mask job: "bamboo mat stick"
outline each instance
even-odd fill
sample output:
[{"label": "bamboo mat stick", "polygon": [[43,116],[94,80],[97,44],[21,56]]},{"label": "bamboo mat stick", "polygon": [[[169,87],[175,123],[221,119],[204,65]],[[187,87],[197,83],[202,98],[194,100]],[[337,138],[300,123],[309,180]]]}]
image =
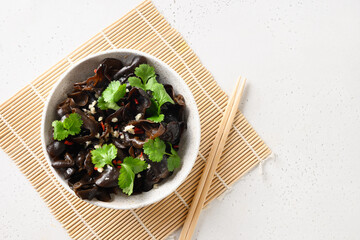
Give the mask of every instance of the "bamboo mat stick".
[{"label": "bamboo mat stick", "polygon": [[[215,139],[213,143],[212,148],[207,161],[199,183],[193,200],[187,217],[184,224],[179,240],[191,239],[193,233],[195,229],[201,211],[205,202],[206,198],[208,192],[216,169],[220,158],[223,151],[226,140],[234,119],[245,85],[246,79],[241,82],[241,77],[240,77],[237,82],[231,97],[229,101]],[[240,90],[239,89],[240,81],[241,83]]]}]

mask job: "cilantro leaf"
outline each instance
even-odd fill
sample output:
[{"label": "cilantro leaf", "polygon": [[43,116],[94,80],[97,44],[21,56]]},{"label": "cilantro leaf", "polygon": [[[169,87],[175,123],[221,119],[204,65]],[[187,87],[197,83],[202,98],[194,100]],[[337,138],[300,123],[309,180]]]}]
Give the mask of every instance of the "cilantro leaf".
[{"label": "cilantro leaf", "polygon": [[102,110],[110,109],[117,110],[120,108],[117,104],[118,101],[125,96],[126,92],[126,84],[121,84],[120,81],[112,81],[108,86],[102,93],[102,94],[103,95],[98,98],[98,107]]},{"label": "cilantro leaf", "polygon": [[[153,116],[147,119],[154,121],[155,122],[160,122],[164,120],[161,116],[161,107],[164,103],[169,102],[173,104],[174,104],[174,102],[170,96],[169,96],[164,87],[164,86],[156,81],[155,77],[152,77],[146,86],[147,90],[151,90],[153,93],[154,98],[152,99],[151,100],[151,104],[150,109],[148,112],[152,111],[151,112]],[[155,108],[157,108],[157,111],[155,111]]]},{"label": "cilantro leaf", "polygon": [[180,167],[181,161],[181,160],[178,154],[173,148],[171,144],[170,143],[171,151],[171,155],[167,160],[167,167],[170,172],[174,171],[174,169]]},{"label": "cilantro leaf", "polygon": [[151,65],[146,64],[142,64],[138,66],[140,67],[135,68],[135,75],[142,79],[144,85],[146,85],[146,84],[150,77],[156,76],[155,75],[155,71],[154,67],[149,66]]},{"label": "cilantro leaf", "polygon": [[147,168],[147,164],[146,162],[139,159],[130,157],[126,157],[121,165],[120,173],[118,179],[118,184],[125,194],[131,195],[133,192],[133,187],[135,175],[136,174],[146,169]]},{"label": "cilantro leaf", "polygon": [[109,103],[104,101],[104,99],[101,95],[98,99],[98,107],[102,110],[112,109],[116,111],[117,110],[121,107],[116,104],[118,103],[113,102]]},{"label": "cilantro leaf", "polygon": [[120,109],[120,106],[116,105],[118,104],[114,102],[109,102],[111,103],[106,103],[106,105],[108,109],[112,109],[116,111],[116,110]]},{"label": "cilantro leaf", "polygon": [[150,86],[148,86],[148,81],[150,82],[149,78],[150,79],[153,79],[150,84],[150,85],[155,81],[156,83],[155,74],[155,69],[149,65],[147,64],[142,64],[137,67],[134,72],[137,77],[132,77],[128,78],[129,84],[134,87],[140,88],[144,90],[150,90]]},{"label": "cilantro leaf", "polygon": [[174,102],[170,96],[168,94],[165,89],[163,85],[159,83],[153,85],[153,90],[152,88],[154,98],[158,101],[159,107],[161,107],[164,103],[169,102],[173,104],[174,104]]},{"label": "cilantro leaf", "polygon": [[159,109],[157,101],[153,98],[150,99],[151,103],[150,107],[147,109],[146,110],[146,114],[151,116],[154,115],[159,115],[158,110]]},{"label": "cilantro leaf", "polygon": [[104,144],[102,147],[95,149],[91,151],[91,159],[96,168],[101,168],[105,166],[106,164],[110,165],[114,165],[112,164],[112,160],[116,158],[117,154],[117,148],[112,144]]},{"label": "cilantro leaf", "polygon": [[164,114],[160,114],[158,115],[154,115],[150,117],[147,118],[147,120],[154,121],[152,122],[158,123],[162,122],[164,119]]},{"label": "cilantro leaf", "polygon": [[135,87],[140,88],[145,90],[145,86],[144,85],[140,79],[136,77],[130,77],[128,78],[129,84],[133,87]]},{"label": "cilantro leaf", "polygon": [[137,158],[127,157],[125,158],[124,159],[123,164],[125,164],[130,165],[134,173],[136,174],[146,169],[147,167],[147,163],[144,161]]},{"label": "cilantro leaf", "polygon": [[63,123],[60,121],[56,120],[52,122],[52,125],[54,129],[54,133],[53,138],[60,141],[65,139],[69,135],[68,131],[64,128]]},{"label": "cilantro leaf", "polygon": [[105,102],[115,102],[115,103],[125,96],[126,92],[126,84],[123,84],[121,85],[120,81],[112,81],[108,86],[103,92],[102,95],[104,99]]},{"label": "cilantro leaf", "polygon": [[155,76],[152,77],[151,76],[147,83],[145,87],[145,90],[151,90],[155,88],[156,84],[159,84],[157,81]]},{"label": "cilantro leaf", "polygon": [[138,77],[132,77],[128,78],[129,83],[132,87],[136,87],[145,90],[151,90],[154,98],[150,100],[152,101],[150,108],[146,112],[152,116],[147,119],[158,123],[164,120],[164,116],[161,112],[161,107],[164,103],[169,102],[173,104],[175,103],[168,94],[165,89],[163,85],[157,82],[154,68],[147,64],[142,64],[136,68],[134,73]]},{"label": "cilantro leaf", "polygon": [[171,154],[167,153],[166,150],[166,145],[164,141],[163,141],[159,138],[155,138],[155,140],[150,139],[143,145],[144,153],[148,155],[150,160],[154,162],[160,162],[163,158],[163,154],[169,155],[168,159],[167,160],[167,167],[170,172],[175,170],[173,169],[180,167],[181,163],[181,161],[180,157],[177,152],[178,151],[175,151],[170,143],[171,153]]},{"label": "cilantro leaf", "polygon": [[107,103],[105,102],[103,97],[101,95],[98,99],[98,104],[97,104],[100,109],[102,110],[106,110],[108,107],[107,108]]},{"label": "cilantro leaf", "polygon": [[148,155],[150,160],[154,162],[160,162],[163,158],[164,153],[165,155],[166,146],[164,142],[159,138],[155,138],[155,140],[150,139],[143,145],[144,153]]},{"label": "cilantro leaf", "polygon": [[[165,102],[169,102],[173,104],[174,104],[174,102],[170,96],[167,93],[163,85],[157,82],[154,68],[147,64],[142,64],[140,65],[135,70],[135,75],[140,78],[132,77],[130,77],[129,80],[130,85],[136,87],[141,88],[145,90],[151,90],[153,93],[154,97],[158,102],[160,108]],[[141,78],[142,82],[141,84],[140,80]]]},{"label": "cilantro leaf", "polygon": [[152,121],[158,123],[162,122],[164,119],[164,114],[160,114],[161,111],[158,104],[156,100],[152,98],[150,107],[146,110],[146,114],[151,116],[147,118],[147,119]]},{"label": "cilantro leaf", "polygon": [[[115,92],[113,100],[115,101],[113,102],[117,102],[118,101],[126,95],[126,84],[121,84],[116,92]],[[118,82],[117,80],[116,82]]]},{"label": "cilantro leaf", "polygon": [[71,113],[68,118],[64,119],[63,124],[64,128],[67,129],[69,134],[71,135],[75,135],[80,133],[83,122],[80,115],[76,113]]},{"label": "cilantro leaf", "polygon": [[132,180],[129,186],[122,188],[123,192],[128,195],[131,195],[133,192],[134,180],[135,174],[131,176],[132,178]]},{"label": "cilantro leaf", "polygon": [[133,186],[135,175],[130,165],[123,163],[121,165],[120,173],[118,179],[118,186],[122,189],[125,194],[131,195],[133,191]]},{"label": "cilantro leaf", "polygon": [[70,135],[75,135],[79,133],[80,133],[83,122],[80,115],[76,113],[71,113],[68,117],[63,120],[63,122],[56,120],[52,122],[52,125],[54,129],[54,133],[53,138],[60,141],[65,139],[66,138]]}]

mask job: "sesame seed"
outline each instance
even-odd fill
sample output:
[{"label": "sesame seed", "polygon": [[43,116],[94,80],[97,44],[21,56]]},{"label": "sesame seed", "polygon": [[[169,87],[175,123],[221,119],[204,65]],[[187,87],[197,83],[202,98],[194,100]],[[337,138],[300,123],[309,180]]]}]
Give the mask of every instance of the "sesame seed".
[{"label": "sesame seed", "polygon": [[97,171],[101,173],[101,171],[102,173],[104,169],[102,168],[98,168]]},{"label": "sesame seed", "polygon": [[99,122],[103,120],[103,117],[101,115],[98,119]]},{"label": "sesame seed", "polygon": [[121,132],[120,134],[120,138],[123,139],[124,139],[124,136]]},{"label": "sesame seed", "polygon": [[153,187],[155,189],[159,188],[158,187],[158,184],[154,184]]},{"label": "sesame seed", "polygon": [[85,143],[87,148],[91,143],[91,141],[86,141]]},{"label": "sesame seed", "polygon": [[147,169],[150,169],[151,167],[150,163],[149,165],[148,163]]},{"label": "sesame seed", "polygon": [[129,91],[130,90],[126,88],[126,92],[128,93]]},{"label": "sesame seed", "polygon": [[94,136],[99,139],[100,138],[100,134],[98,133]]},{"label": "sesame seed", "polygon": [[118,122],[118,118],[112,118],[112,120],[111,120],[113,123]]},{"label": "sesame seed", "polygon": [[137,178],[141,178],[141,174],[137,174]]},{"label": "sesame seed", "polygon": [[98,144],[93,147],[96,149],[102,147]]}]

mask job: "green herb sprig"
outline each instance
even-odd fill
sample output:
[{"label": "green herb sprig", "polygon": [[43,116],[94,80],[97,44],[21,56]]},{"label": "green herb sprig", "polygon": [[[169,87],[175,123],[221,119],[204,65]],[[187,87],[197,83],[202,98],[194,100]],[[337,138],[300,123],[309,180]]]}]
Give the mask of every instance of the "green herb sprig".
[{"label": "green herb sprig", "polygon": [[147,64],[142,64],[136,68],[134,73],[138,77],[130,77],[128,80],[131,86],[143,89],[144,90],[148,90],[152,91],[153,97],[151,100],[151,107],[146,112],[152,116],[146,119],[159,123],[164,120],[164,116],[161,112],[161,107],[164,103],[169,102],[173,104],[175,103],[168,94],[165,89],[163,85],[157,82],[154,68]]},{"label": "green herb sprig", "polygon": [[126,84],[121,84],[120,81],[112,81],[108,86],[102,93],[102,94],[98,99],[98,106],[101,110],[105,110],[110,109],[117,110],[120,108],[117,103],[120,99],[124,97],[126,93]]},{"label": "green herb sprig", "polygon": [[71,113],[69,116],[62,121],[56,120],[52,122],[52,125],[54,129],[54,133],[53,138],[60,141],[65,139],[66,138],[70,135],[75,135],[80,133],[83,122],[80,115],[76,113]]},{"label": "green herb sprig", "polygon": [[[118,181],[118,186],[122,189],[125,194],[131,195],[133,192],[133,188],[134,184],[135,174],[139,173],[147,168],[147,163],[137,158],[126,157],[120,165],[121,167],[119,174]],[[97,169],[105,167],[107,165],[113,166],[112,160],[114,160],[117,156],[117,148],[112,144],[105,144],[101,147],[91,151],[91,158],[92,162]]]},{"label": "green herb sprig", "polygon": [[139,159],[138,158],[126,157],[121,165],[120,173],[118,179],[118,186],[122,189],[125,194],[130,195],[133,193],[135,174],[137,174],[146,169],[148,164],[146,162]]},{"label": "green herb sprig", "polygon": [[175,151],[170,143],[167,143],[170,145],[171,149],[171,154],[167,153],[166,150],[166,145],[164,141],[163,141],[159,138],[155,138],[154,140],[150,139],[143,145],[144,153],[148,155],[150,160],[154,162],[160,162],[163,158],[164,155],[169,155],[169,157],[167,160],[167,167],[169,171],[174,171],[174,169],[180,166],[181,162],[181,160],[177,152]]},{"label": "green herb sprig", "polygon": [[95,168],[102,168],[106,165],[110,165],[113,166],[112,161],[112,160],[116,158],[117,154],[117,149],[114,144],[104,144],[102,147],[95,149],[91,151],[91,156],[92,164],[93,162]]}]

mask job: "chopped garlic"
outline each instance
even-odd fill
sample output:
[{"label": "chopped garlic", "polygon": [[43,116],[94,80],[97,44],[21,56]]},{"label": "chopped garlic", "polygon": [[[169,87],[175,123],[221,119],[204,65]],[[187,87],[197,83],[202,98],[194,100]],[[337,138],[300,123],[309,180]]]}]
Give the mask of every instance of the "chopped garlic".
[{"label": "chopped garlic", "polygon": [[149,165],[148,163],[147,169],[150,169],[151,167],[150,163]]},{"label": "chopped garlic", "polygon": [[126,127],[125,125],[124,132],[127,132],[132,134],[135,134],[134,127],[133,125],[127,125]]},{"label": "chopped garlic", "polygon": [[85,143],[87,148],[91,143],[91,141],[86,141]]},{"label": "chopped garlic", "polygon": [[158,187],[158,184],[154,184],[153,187],[155,189],[159,188]]},{"label": "chopped garlic", "polygon": [[98,133],[94,136],[99,139],[100,138],[100,134]]},{"label": "chopped garlic", "polygon": [[118,118],[112,118],[112,120],[111,120],[113,123],[118,122]]},{"label": "chopped garlic", "polygon": [[129,89],[127,87],[126,90],[127,94],[129,91]]},{"label": "chopped garlic", "polygon": [[101,173],[101,171],[102,173],[104,169],[101,167],[96,170]]},{"label": "chopped garlic", "polygon": [[98,119],[99,123],[100,122],[104,119],[103,118],[101,115]]},{"label": "chopped garlic", "polygon": [[90,110],[91,115],[92,114],[96,114],[96,112],[95,107],[91,107]]},{"label": "chopped garlic", "polygon": [[139,121],[138,120],[143,116],[141,115],[143,114],[139,113],[135,116],[135,120]]},{"label": "chopped garlic", "polygon": [[102,147],[98,144],[93,147],[96,149]]},{"label": "chopped garlic", "polygon": [[118,138],[120,134],[119,135],[119,131],[115,131],[111,134],[116,138]]},{"label": "chopped garlic", "polygon": [[141,178],[141,174],[137,174],[137,178]]},{"label": "chopped garlic", "polygon": [[124,139],[124,136],[121,132],[120,134],[120,138],[123,139]]},{"label": "chopped garlic", "polygon": [[97,101],[95,100],[89,105],[89,109],[90,109],[96,105]]}]

